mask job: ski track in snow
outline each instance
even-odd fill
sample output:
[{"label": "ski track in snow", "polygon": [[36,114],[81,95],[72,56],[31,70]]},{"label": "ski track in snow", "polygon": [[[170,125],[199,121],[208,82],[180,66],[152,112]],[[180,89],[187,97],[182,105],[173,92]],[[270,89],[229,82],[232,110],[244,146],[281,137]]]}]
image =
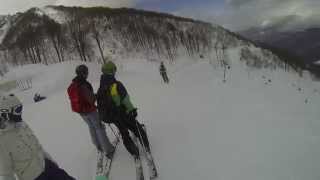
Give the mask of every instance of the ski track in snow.
[{"label": "ski track in snow", "polygon": [[[296,75],[278,71],[273,72],[258,70],[248,73],[237,66],[228,73],[226,84],[222,82],[223,72],[219,70],[214,70],[210,64],[205,62],[200,62],[182,66],[167,66],[171,80],[169,85],[162,83],[158,70],[158,63],[142,62],[124,62],[119,70],[118,79],[125,84],[133,102],[138,108],[138,119],[147,125],[152,150],[159,174],[158,180],[186,180],[190,179],[213,180],[299,180],[303,179],[318,180],[320,173],[317,169],[320,165],[320,129],[319,92],[319,83],[304,79],[299,79]],[[87,126],[79,116],[71,111],[66,91],[68,85],[73,77],[74,68],[80,62],[64,62],[66,63],[39,68],[33,67],[38,70],[32,74],[18,70],[10,76],[27,74],[33,77],[33,89],[17,93],[24,103],[24,119],[30,124],[46,150],[52,155],[59,164],[78,180],[85,180],[92,179],[95,172],[96,151],[91,143]],[[116,153],[111,174],[111,179],[129,180],[135,178],[134,160],[120,143]],[[99,65],[93,64],[88,64],[90,72],[89,78],[96,90],[99,83]],[[39,92],[47,96],[47,100],[37,103],[31,103],[34,92]],[[149,177],[145,162],[145,178]],[[111,131],[107,128],[108,135],[112,137]],[[268,79],[273,80],[267,84]],[[301,92],[296,89],[302,88]]]}]

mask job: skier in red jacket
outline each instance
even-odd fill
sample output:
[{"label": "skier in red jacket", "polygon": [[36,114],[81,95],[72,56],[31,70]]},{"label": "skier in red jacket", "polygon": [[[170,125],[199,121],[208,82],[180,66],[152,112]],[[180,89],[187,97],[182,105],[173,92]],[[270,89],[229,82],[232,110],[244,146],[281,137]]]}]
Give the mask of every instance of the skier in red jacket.
[{"label": "skier in red jacket", "polygon": [[98,151],[105,153],[107,157],[113,153],[114,148],[106,134],[105,127],[100,120],[95,103],[96,99],[93,89],[91,85],[87,80],[88,74],[88,67],[85,65],[79,65],[76,69],[76,75],[68,89],[68,93],[71,103],[72,110],[77,113],[79,113],[82,118],[88,125],[91,137],[93,143],[96,147]]}]

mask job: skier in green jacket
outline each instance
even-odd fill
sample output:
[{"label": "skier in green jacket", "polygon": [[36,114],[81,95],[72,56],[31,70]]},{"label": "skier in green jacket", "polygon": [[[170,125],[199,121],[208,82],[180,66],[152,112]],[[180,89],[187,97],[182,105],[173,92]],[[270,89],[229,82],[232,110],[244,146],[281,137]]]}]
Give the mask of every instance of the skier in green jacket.
[{"label": "skier in green jacket", "polygon": [[129,134],[129,130],[134,133],[135,136],[139,138],[141,144],[144,146],[147,153],[150,153],[150,148],[146,133],[142,125],[136,120],[137,114],[137,109],[133,105],[130,100],[129,94],[123,84],[115,79],[115,74],[117,69],[115,64],[111,60],[102,66],[102,73],[100,81],[100,85],[99,89],[97,93],[97,99],[98,109],[101,120],[107,123],[112,123],[116,125],[119,130],[123,140],[123,142],[128,152],[136,158],[139,158],[139,151]]}]

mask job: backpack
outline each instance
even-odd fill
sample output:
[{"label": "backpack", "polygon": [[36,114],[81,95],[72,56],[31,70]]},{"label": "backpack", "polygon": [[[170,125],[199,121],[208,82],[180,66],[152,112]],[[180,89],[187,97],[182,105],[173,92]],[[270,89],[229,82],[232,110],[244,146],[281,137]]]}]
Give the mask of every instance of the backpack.
[{"label": "backpack", "polygon": [[69,97],[71,105],[72,111],[74,112],[81,113],[82,109],[80,93],[79,88],[80,87],[78,83],[76,82],[72,82],[68,88],[67,92],[68,92]]},{"label": "backpack", "polygon": [[101,87],[99,88],[97,94],[97,103],[99,115],[102,121],[106,122],[107,123],[113,122],[115,117],[116,119],[117,112],[117,108],[115,105],[111,96],[110,87],[113,85],[111,84],[112,85]]}]

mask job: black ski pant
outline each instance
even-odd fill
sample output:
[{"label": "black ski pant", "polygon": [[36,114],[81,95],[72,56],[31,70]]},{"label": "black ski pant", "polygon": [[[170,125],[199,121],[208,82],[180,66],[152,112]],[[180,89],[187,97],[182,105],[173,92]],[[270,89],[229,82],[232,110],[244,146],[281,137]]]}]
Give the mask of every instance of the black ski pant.
[{"label": "black ski pant", "polygon": [[165,83],[169,83],[169,79],[166,72],[162,72],[160,73]]},{"label": "black ski pant", "polygon": [[135,119],[131,119],[123,117],[121,118],[117,118],[117,120],[113,122],[118,129],[122,137],[123,143],[130,154],[134,156],[139,156],[139,151],[136,145],[133,141],[129,133],[129,130],[139,139],[140,143],[144,146],[146,151],[149,152],[150,152],[150,147],[146,132],[145,131],[140,123]]},{"label": "black ski pant", "polygon": [[55,163],[48,159],[45,159],[45,170],[34,180],[76,180],[76,179],[67,174],[64,170],[59,167]]}]

